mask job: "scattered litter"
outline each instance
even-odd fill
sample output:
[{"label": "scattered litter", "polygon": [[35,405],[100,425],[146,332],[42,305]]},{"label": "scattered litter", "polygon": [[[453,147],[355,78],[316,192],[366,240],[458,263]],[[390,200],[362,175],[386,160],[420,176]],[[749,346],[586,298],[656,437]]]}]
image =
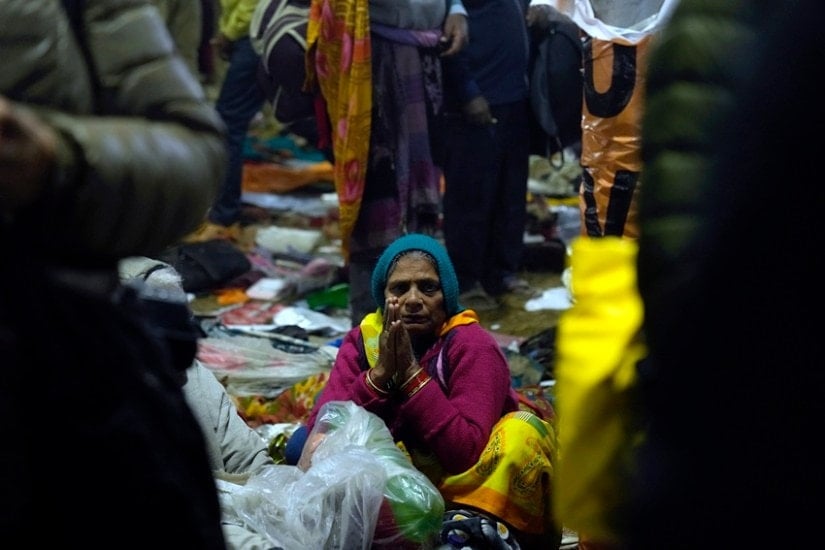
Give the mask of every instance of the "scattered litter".
[{"label": "scattered litter", "polygon": [[566,287],[556,287],[543,291],[541,295],[535,298],[530,299],[525,303],[524,307],[526,311],[534,311],[547,309],[552,310],[564,310],[569,309],[572,305],[570,294]]}]

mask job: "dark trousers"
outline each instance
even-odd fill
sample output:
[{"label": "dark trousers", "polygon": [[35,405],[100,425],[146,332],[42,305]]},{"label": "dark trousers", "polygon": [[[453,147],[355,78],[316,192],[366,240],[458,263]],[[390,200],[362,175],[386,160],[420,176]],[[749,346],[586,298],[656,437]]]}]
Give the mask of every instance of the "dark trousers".
[{"label": "dark trousers", "polygon": [[258,68],[261,57],[254,51],[249,37],[236,40],[215,107],[227,127],[228,135],[228,160],[227,171],[221,188],[208,216],[212,222],[227,226],[240,221],[243,165],[243,148],[251,120],[263,106],[265,96],[258,82]]},{"label": "dark trousers", "polygon": [[520,270],[524,246],[523,237],[527,219],[526,202],[529,156],[528,104],[527,100],[490,107],[497,124],[484,127],[471,124],[460,114],[451,114],[447,116],[445,141],[446,153],[444,164],[445,190],[443,201],[443,228],[446,247],[455,266],[461,291],[465,291],[479,281],[491,295],[504,293],[502,278]]}]

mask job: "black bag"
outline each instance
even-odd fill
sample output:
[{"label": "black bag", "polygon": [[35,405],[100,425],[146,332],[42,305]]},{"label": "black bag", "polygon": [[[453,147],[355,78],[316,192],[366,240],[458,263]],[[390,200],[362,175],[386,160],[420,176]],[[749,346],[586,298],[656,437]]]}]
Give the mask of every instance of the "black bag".
[{"label": "black bag", "polygon": [[583,49],[578,27],[570,18],[551,19],[549,28],[538,37],[533,37],[530,65],[530,100],[534,116],[531,131],[531,153],[549,157],[554,153],[569,147],[580,147],[582,132],[581,126],[583,102]]},{"label": "black bag", "polygon": [[202,242],[181,244],[171,248],[156,258],[172,265],[182,277],[182,285],[185,292],[197,293],[215,289],[237,277],[250,271],[252,266],[247,256],[232,243],[224,239],[216,239]]}]

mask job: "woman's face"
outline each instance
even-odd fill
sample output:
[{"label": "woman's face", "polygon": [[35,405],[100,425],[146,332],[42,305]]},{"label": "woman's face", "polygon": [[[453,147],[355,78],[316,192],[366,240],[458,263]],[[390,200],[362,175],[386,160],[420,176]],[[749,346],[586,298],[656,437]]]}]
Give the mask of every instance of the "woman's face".
[{"label": "woman's face", "polygon": [[415,254],[409,254],[399,258],[395,267],[389,275],[385,289],[385,298],[396,297],[399,302],[399,317],[411,336],[428,335],[435,334],[447,319],[444,303],[444,298],[439,278],[436,270],[432,263],[422,256]]}]

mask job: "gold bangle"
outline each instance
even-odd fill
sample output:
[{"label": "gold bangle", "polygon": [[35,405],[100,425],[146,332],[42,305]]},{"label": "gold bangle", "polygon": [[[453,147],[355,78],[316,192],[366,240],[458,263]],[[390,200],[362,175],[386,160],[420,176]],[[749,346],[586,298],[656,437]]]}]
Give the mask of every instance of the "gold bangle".
[{"label": "gold bangle", "polygon": [[431,377],[427,376],[423,379],[413,389],[409,391],[405,391],[405,395],[406,399],[410,399],[414,395],[417,393],[426,385],[431,381]]},{"label": "gold bangle", "polygon": [[380,388],[372,381],[369,369],[365,373],[365,377],[367,385],[378,394],[382,396],[389,396],[390,392],[386,390]]}]

